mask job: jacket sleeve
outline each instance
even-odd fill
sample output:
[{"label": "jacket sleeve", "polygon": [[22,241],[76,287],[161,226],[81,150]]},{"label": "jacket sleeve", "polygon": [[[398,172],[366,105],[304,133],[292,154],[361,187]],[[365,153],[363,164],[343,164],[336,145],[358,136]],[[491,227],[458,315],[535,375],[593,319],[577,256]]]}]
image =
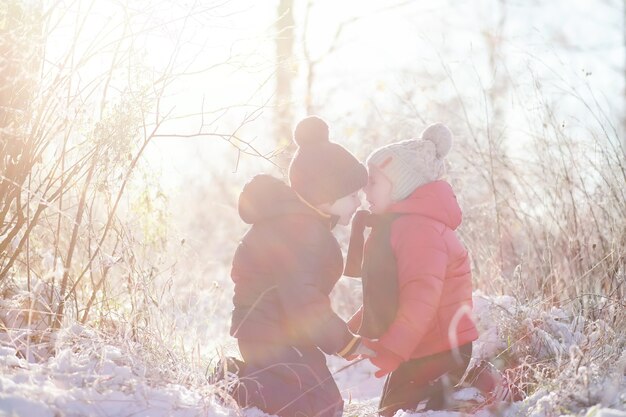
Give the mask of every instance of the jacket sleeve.
[{"label": "jacket sleeve", "polygon": [[363,314],[363,306],[361,305],[359,309],[353,314],[349,320],[348,319],[347,325],[351,332],[357,334],[361,326],[362,322]]},{"label": "jacket sleeve", "polygon": [[281,270],[286,271],[278,286],[279,297],[287,318],[287,326],[291,334],[303,336],[328,354],[336,354],[344,350],[352,341],[354,336],[348,329],[347,325],[333,310],[331,306],[330,297],[320,289],[320,282],[329,271],[327,270],[331,252],[327,244],[329,239],[322,233],[311,233],[307,231],[292,248],[293,257],[285,258],[286,262],[281,265]]},{"label": "jacket sleeve", "polygon": [[380,340],[383,346],[407,360],[422,340],[431,323],[435,319],[441,296],[447,265],[448,256],[446,244],[440,232],[435,225],[419,222],[392,229],[391,242],[396,258],[398,273],[398,284],[399,288],[398,309],[395,319]]}]

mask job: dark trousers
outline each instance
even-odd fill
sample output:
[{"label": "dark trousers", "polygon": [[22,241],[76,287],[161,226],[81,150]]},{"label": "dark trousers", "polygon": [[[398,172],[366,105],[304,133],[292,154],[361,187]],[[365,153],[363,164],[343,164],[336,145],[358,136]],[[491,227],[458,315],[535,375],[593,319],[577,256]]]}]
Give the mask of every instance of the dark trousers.
[{"label": "dark trousers", "polygon": [[472,352],[472,342],[460,347],[455,351],[448,351],[421,358],[408,361],[403,363],[387,377],[379,406],[379,414],[386,417],[392,416],[399,410],[414,410],[421,401],[428,400],[426,408],[432,410],[440,410],[446,408],[446,401],[454,385],[461,379],[470,361]]},{"label": "dark trousers", "polygon": [[326,364],[326,358],[320,350],[313,346],[298,347],[274,344],[239,341],[239,348],[245,363],[245,367],[239,377],[239,384],[235,397],[241,407],[257,407],[267,413],[285,417],[340,417],[343,412],[343,400],[336,384]]}]

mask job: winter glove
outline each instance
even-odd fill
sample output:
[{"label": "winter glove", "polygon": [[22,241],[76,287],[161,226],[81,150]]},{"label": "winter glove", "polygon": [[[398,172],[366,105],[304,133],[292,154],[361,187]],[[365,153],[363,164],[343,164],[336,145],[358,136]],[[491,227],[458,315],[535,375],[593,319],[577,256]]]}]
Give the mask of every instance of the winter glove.
[{"label": "winter glove", "polygon": [[360,355],[367,356],[372,356],[376,353],[363,344],[363,339],[359,336],[355,335],[351,341],[337,354],[347,360],[351,361],[355,359]]},{"label": "winter glove", "polygon": [[380,378],[396,370],[402,362],[404,362],[403,358],[386,348],[380,342],[366,339],[362,339],[365,346],[376,352],[376,356],[370,358],[371,363],[379,369],[375,374],[375,377]]},{"label": "winter glove", "polygon": [[368,357],[372,357],[376,356],[376,352],[371,349],[365,345],[364,340],[366,339],[361,338],[360,339],[356,348],[353,353],[353,355],[358,356]]}]

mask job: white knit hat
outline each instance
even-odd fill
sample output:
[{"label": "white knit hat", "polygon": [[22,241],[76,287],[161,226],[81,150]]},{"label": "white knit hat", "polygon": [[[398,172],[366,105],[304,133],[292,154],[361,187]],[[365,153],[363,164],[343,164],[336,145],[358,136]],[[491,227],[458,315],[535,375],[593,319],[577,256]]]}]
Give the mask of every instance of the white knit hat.
[{"label": "white knit hat", "polygon": [[367,159],[367,165],[380,169],[389,179],[393,183],[392,200],[398,201],[406,198],[416,189],[422,185],[439,179],[443,173],[444,165],[443,160],[451,148],[452,142],[452,134],[449,128],[440,122],[427,127],[422,133],[420,138],[403,141],[384,146],[374,151]]}]

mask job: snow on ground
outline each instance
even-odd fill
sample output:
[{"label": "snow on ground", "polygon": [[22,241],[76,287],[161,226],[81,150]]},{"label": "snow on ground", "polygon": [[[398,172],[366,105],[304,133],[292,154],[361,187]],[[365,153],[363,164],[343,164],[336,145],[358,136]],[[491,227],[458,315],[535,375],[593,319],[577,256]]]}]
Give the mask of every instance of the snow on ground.
[{"label": "snow on ground", "polygon": [[163,381],[156,383],[150,377],[149,364],[144,363],[115,346],[91,344],[98,341],[96,334],[78,325],[64,331],[63,336],[83,343],[64,343],[56,355],[41,363],[31,363],[17,357],[14,349],[7,347],[0,348],[0,415],[29,417],[82,416],[167,416],[229,415],[226,411],[214,406],[204,392],[191,390],[184,386]]},{"label": "snow on ground", "polygon": [[[116,343],[105,340],[95,331],[79,325],[73,325],[59,332],[53,340],[57,353],[42,361],[27,360],[17,353],[7,337],[0,337],[0,416],[48,417],[97,416],[239,416],[242,411],[220,406],[215,400],[212,387],[201,379],[184,381],[157,370],[159,364],[152,363],[153,358],[131,343]],[[506,349],[524,352],[530,348],[538,357],[554,355],[574,355],[577,347],[613,331],[604,323],[596,323],[597,331],[584,335],[581,319],[567,316],[562,310],[554,309],[547,312],[518,306],[512,297],[489,297],[476,293],[475,298],[475,313],[482,332],[474,353],[475,357],[486,358]],[[473,414],[479,417],[501,416],[506,417],[528,416],[535,417],[570,416],[599,417],[626,417],[626,379],[624,375],[626,356],[625,352],[616,364],[614,373],[603,379],[592,378],[591,369],[576,368],[576,374],[589,373],[587,393],[571,392],[572,404],[583,395],[587,401],[598,399],[595,405],[563,408],[559,392],[548,384],[524,400],[500,409],[483,409]],[[346,415],[361,416],[375,413],[384,380],[373,377],[374,367],[366,360],[347,367],[347,361],[329,356],[329,364],[346,402]],[[529,330],[533,337],[515,346],[501,327],[502,315],[507,316],[521,328]],[[462,417],[462,413],[449,411],[431,412],[400,412],[395,417]],[[255,408],[242,413],[247,417],[260,417],[265,415]],[[466,399],[477,395],[470,388],[455,394]],[[568,366],[562,369],[567,378]]]}]

